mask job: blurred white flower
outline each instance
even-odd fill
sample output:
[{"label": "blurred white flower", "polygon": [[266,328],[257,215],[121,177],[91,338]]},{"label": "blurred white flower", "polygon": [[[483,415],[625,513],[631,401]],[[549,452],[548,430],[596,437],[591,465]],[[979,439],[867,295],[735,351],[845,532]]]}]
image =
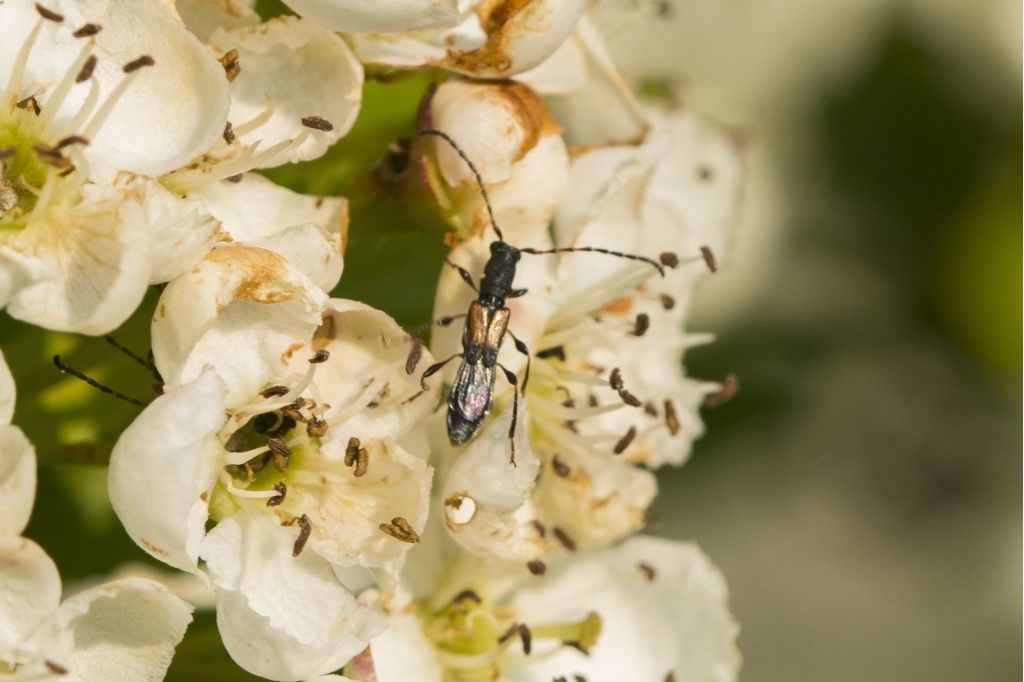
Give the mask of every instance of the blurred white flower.
[{"label": "blurred white flower", "polygon": [[15,401],[15,384],[1,351],[0,354],[0,538],[19,536],[27,524],[34,500],[36,483],[36,460],[34,448],[19,428],[11,424]]},{"label": "blurred white flower", "polygon": [[432,472],[422,459],[407,451],[395,440],[428,413],[436,402],[437,384],[421,389],[419,374],[431,358],[383,313],[352,301],[332,300],[279,255],[256,247],[236,245],[215,249],[195,270],[170,282],[159,301],[153,327],[154,358],[166,384],[166,393],[154,401],[121,436],[111,456],[109,486],[112,504],[130,536],[151,555],[175,567],[194,572],[201,557],[216,591],[219,629],[230,653],[245,669],[271,679],[300,679],[334,670],[360,650],[384,624],[375,610],[359,605],[334,568],[374,566],[394,575],[425,525]]},{"label": "blurred white flower", "polygon": [[333,30],[349,32],[389,32],[408,31],[436,27],[450,27],[456,25],[460,16],[460,0],[287,0],[286,4],[298,14],[322,24]]},{"label": "blurred white flower", "polygon": [[388,629],[371,641],[369,651],[349,664],[344,672],[355,679],[385,682],[461,680],[467,682],[493,680],[544,682],[555,679],[607,682],[623,680],[734,680],[740,667],[735,642],[738,629],[728,611],[726,587],[721,575],[695,546],[638,536],[615,548],[574,557],[549,568],[545,575],[509,574],[502,567],[474,564],[467,573],[450,566],[437,589],[415,601],[401,597],[383,600],[392,615]]},{"label": "blurred white flower", "polygon": [[[159,0],[100,2],[55,2],[45,6],[22,0],[13,0],[0,6],[0,21],[5,31],[0,52],[0,82],[5,83],[0,106],[0,302],[13,316],[48,328],[98,334],[114,329],[136,308],[148,283],[162,280],[194,263],[208,247],[217,225],[206,216],[186,213],[170,221],[151,209],[149,189],[138,183],[107,183],[118,171],[159,175],[188,161],[214,140],[227,106],[227,90],[221,67]],[[151,28],[144,33],[136,29],[141,22]]]}]

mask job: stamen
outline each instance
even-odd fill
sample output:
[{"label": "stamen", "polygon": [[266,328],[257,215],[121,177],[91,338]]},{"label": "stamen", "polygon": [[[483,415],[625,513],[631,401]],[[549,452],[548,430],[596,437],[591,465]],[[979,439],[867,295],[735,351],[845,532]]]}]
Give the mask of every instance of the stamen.
[{"label": "stamen", "polygon": [[93,36],[99,33],[102,28],[99,24],[87,23],[72,33],[73,37],[78,38],[84,38]]},{"label": "stamen", "polygon": [[644,412],[649,416],[653,417],[657,417],[658,413],[657,408],[653,402],[649,401],[644,404]]},{"label": "stamen", "polygon": [[713,274],[717,272],[717,260],[714,253],[708,246],[705,245],[700,247],[701,256],[710,272]]},{"label": "stamen", "polygon": [[655,568],[649,564],[640,561],[637,566],[638,570],[643,574],[647,582],[652,582],[656,579],[657,573]]},{"label": "stamen", "polygon": [[662,305],[665,310],[672,310],[676,304],[676,300],[671,296],[667,294],[661,294],[659,298]]},{"label": "stamen", "polygon": [[98,58],[94,55],[90,54],[79,70],[74,81],[76,84],[81,83],[91,78],[92,75],[98,62]]},{"label": "stamen", "polygon": [[43,6],[39,3],[35,3],[35,8],[42,18],[57,23],[62,23],[64,20],[64,16]]},{"label": "stamen", "polygon": [[89,141],[84,137],[77,135],[73,135],[62,138],[55,147],[56,150],[62,149],[71,145],[80,145],[85,146],[89,144]]},{"label": "stamen", "polygon": [[[47,99],[47,105],[46,109],[39,118],[40,127],[48,126],[63,103],[72,86],[78,82],[77,77],[92,57],[94,69],[95,59],[90,53],[93,47],[93,41],[88,41],[82,48],[74,61],[68,69],[60,82]],[[94,26],[90,23],[85,26]],[[99,26],[95,29],[98,33]]]},{"label": "stamen", "polygon": [[644,335],[649,328],[650,324],[650,317],[645,313],[641,313],[636,316],[633,332],[630,333],[635,336],[640,337]]},{"label": "stamen", "polygon": [[273,488],[278,494],[267,499],[266,506],[269,507],[273,507],[278,506],[284,502],[287,494],[287,486],[283,481],[274,484]]},{"label": "stamen", "polygon": [[263,446],[236,453],[232,452],[223,458],[225,465],[241,466],[253,459],[267,452],[267,447]]},{"label": "stamen", "polygon": [[555,537],[564,548],[570,551],[576,551],[577,547],[577,544],[573,538],[565,531],[561,527],[556,527],[551,531]]},{"label": "stamen", "polygon": [[47,659],[44,662],[44,664],[48,670],[54,674],[59,675],[65,675],[69,673],[67,668],[51,660]]},{"label": "stamen", "polygon": [[283,472],[287,469],[289,461],[291,455],[291,451],[284,439],[277,436],[274,436],[267,439],[267,445],[273,456],[275,466],[278,470]]},{"label": "stamen", "polygon": [[368,467],[368,458],[369,454],[367,448],[360,448],[358,451],[355,463],[353,474],[356,478],[361,477],[367,473]]},{"label": "stamen", "polygon": [[346,448],[344,462],[345,466],[352,466],[356,461],[360,448],[361,443],[359,438],[351,437],[348,442]]},{"label": "stamen", "polygon": [[229,474],[225,471],[220,475],[219,479],[229,493],[235,496],[245,499],[266,499],[274,497],[279,493],[273,490],[249,490],[235,486],[233,480]]},{"label": "stamen", "polygon": [[532,560],[527,563],[527,567],[531,574],[538,576],[544,575],[546,571],[546,564],[539,560]]},{"label": "stamen", "polygon": [[416,337],[412,337],[411,346],[405,365],[405,370],[407,375],[412,375],[422,356],[423,346],[422,341]]},{"label": "stamen", "polygon": [[261,391],[260,394],[262,397],[267,398],[282,396],[288,394],[290,389],[286,386],[280,385],[275,385]]},{"label": "stamen", "polygon": [[39,19],[27,36],[20,49],[11,70],[8,83],[4,93],[3,105],[6,110],[13,110],[19,99],[19,94],[28,57],[42,27],[44,19]]},{"label": "stamen", "polygon": [[664,682],[676,682],[676,678],[675,673],[671,671],[666,674],[666,675],[664,679]]},{"label": "stamen", "polygon": [[127,75],[118,84],[102,104],[83,129],[82,135],[90,139],[95,138],[97,133],[105,122],[124,93],[136,77],[140,69],[156,64],[151,57],[144,55],[130,62],[123,67],[123,72]]},{"label": "stamen", "polygon": [[268,96],[266,107],[258,114],[251,119],[235,127],[236,134],[241,136],[258,128],[268,121],[272,116],[276,108],[274,101]]},{"label": "stamen", "polygon": [[220,58],[219,61],[224,69],[228,81],[231,82],[240,74],[239,54],[237,49],[231,49]]},{"label": "stamen", "polygon": [[318,116],[301,117],[300,121],[302,125],[308,128],[325,132],[333,131],[333,126],[329,121]]},{"label": "stamen", "polygon": [[419,536],[405,518],[401,517],[395,517],[388,523],[382,523],[377,527],[384,533],[400,541],[412,544],[419,542]]},{"label": "stamen", "polygon": [[725,377],[719,390],[706,398],[705,405],[711,408],[716,408],[730,401],[740,390],[738,375],[730,373]]},{"label": "stamen", "polygon": [[227,144],[230,145],[234,142],[236,138],[235,134],[232,129],[232,125],[230,121],[226,121],[224,129],[222,133],[222,137]]},{"label": "stamen", "polygon": [[561,459],[560,455],[555,454],[552,459],[552,469],[559,477],[566,477],[570,475],[571,471],[569,466]]},{"label": "stamen", "polygon": [[310,536],[312,528],[311,521],[305,513],[298,517],[293,517],[286,525],[298,525],[300,529],[299,534],[294,543],[292,553],[293,557],[298,557],[301,553]]},{"label": "stamen", "polygon": [[142,68],[155,65],[155,61],[150,55],[143,55],[128,63],[123,66],[123,73],[130,74]]},{"label": "stamen", "polygon": [[675,253],[669,252],[664,252],[659,255],[659,259],[662,264],[663,265],[670,268],[674,268],[678,266],[679,262],[679,258]]},{"label": "stamen", "polygon": [[613,449],[613,453],[617,455],[622,454],[628,447],[635,438],[637,431],[635,427],[631,426],[624,436],[616,443]]},{"label": "stamen", "polygon": [[307,422],[306,429],[307,435],[311,438],[321,438],[328,432],[328,424],[325,420],[318,417],[313,417]]},{"label": "stamen", "polygon": [[668,398],[664,402],[665,418],[666,424],[671,435],[676,435],[680,429],[680,423],[673,403]]},{"label": "stamen", "polygon": [[309,364],[319,364],[325,362],[329,359],[330,355],[329,351],[325,349],[321,349],[316,352],[314,356],[308,359]]},{"label": "stamen", "polygon": [[458,604],[464,601],[472,601],[478,604],[483,603],[481,598],[473,589],[465,589],[458,593],[452,600],[452,604]]}]

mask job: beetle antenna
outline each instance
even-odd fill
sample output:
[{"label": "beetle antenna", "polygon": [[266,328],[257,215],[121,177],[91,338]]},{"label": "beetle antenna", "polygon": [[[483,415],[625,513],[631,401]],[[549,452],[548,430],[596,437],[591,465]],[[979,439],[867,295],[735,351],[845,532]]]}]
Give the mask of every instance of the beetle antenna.
[{"label": "beetle antenna", "polygon": [[147,403],[127,395],[108,387],[89,377],[83,373],[68,366],[62,362],[59,355],[53,355],[53,364],[63,373],[70,375],[107,394],[140,407],[146,407]]},{"label": "beetle antenna", "polygon": [[549,254],[569,252],[584,252],[599,253],[637,261],[645,263],[655,268],[661,276],[664,276],[664,266],[674,267],[673,263],[678,263],[678,259],[675,258],[674,254],[663,254],[660,263],[650,258],[634,254],[629,254],[597,247],[561,247],[563,248],[542,249],[524,248],[520,249],[521,252],[529,254]]},{"label": "beetle antenna", "polygon": [[487,191],[484,184],[480,173],[475,165],[465,152],[452,137],[443,131],[436,129],[424,129],[417,132],[417,136],[433,136],[441,138],[448,143],[467,165],[473,174],[482,194],[485,203],[492,228],[498,237],[499,241],[504,241],[502,232],[496,222]]},{"label": "beetle antenna", "polygon": [[162,381],[162,378],[152,362],[141,357],[122,344],[117,341],[110,335],[105,335],[103,338],[107,343],[119,351],[134,362],[147,369],[158,381]]}]

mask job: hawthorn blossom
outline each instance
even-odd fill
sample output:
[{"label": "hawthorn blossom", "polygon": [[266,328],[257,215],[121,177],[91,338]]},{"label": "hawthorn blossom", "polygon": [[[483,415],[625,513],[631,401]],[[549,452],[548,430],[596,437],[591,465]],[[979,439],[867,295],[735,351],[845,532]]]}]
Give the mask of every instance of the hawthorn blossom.
[{"label": "hawthorn blossom", "polygon": [[356,302],[328,298],[318,287],[278,254],[251,246],[232,245],[213,250],[196,269],[170,282],[160,299],[152,330],[154,359],[166,382],[164,394],[148,406],[117,442],[111,457],[109,487],[112,504],[130,536],[152,556],[176,568],[207,575],[216,591],[218,625],[228,651],[247,670],[270,679],[302,679],[334,670],[358,652],[385,623],[377,610],[358,603],[340,575],[372,568],[384,579],[397,573],[409,548],[417,542],[426,522],[432,471],[422,458],[405,449],[398,439],[434,407],[438,383],[421,386],[420,375],[432,357],[382,312]]},{"label": "hawthorn blossom", "polygon": [[512,681],[585,680],[596,682],[615,680],[734,680],[740,664],[734,641],[738,630],[727,608],[727,591],[722,577],[696,546],[639,536],[611,549],[574,556],[549,566],[543,576],[511,571],[503,565],[466,564],[456,555],[450,555],[437,583],[424,595],[381,596],[380,601],[392,612],[389,628],[370,642],[369,650],[347,666],[344,672],[354,679],[386,682],[459,680],[465,682],[499,679]]},{"label": "hawthorn blossom", "polygon": [[[98,334],[114,329],[135,309],[149,283],[161,281],[196,262],[212,241],[217,225],[206,216],[185,212],[169,220],[156,206],[162,199],[145,185],[109,182],[120,171],[152,175],[175,169],[207,146],[219,135],[217,120],[227,109],[227,85],[219,65],[160,0],[71,2],[58,0],[44,6],[21,0],[0,4],[0,23],[4,28],[0,59],[0,203],[0,303],[13,316],[48,328]],[[136,30],[141,23],[150,27],[146,32]]]},{"label": "hawthorn blossom", "polygon": [[163,676],[191,618],[191,607],[155,582],[141,579],[122,579],[95,586],[61,602],[61,584],[56,565],[36,543],[21,536],[31,513],[36,484],[35,451],[22,432],[10,423],[14,402],[14,384],[3,357],[0,353],[0,678],[16,680],[62,679],[69,680],[158,680]]}]

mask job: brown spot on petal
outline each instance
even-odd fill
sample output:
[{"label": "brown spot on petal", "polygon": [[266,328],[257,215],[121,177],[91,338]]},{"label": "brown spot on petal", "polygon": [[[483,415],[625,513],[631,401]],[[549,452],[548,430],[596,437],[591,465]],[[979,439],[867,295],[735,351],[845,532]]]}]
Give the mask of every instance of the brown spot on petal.
[{"label": "brown spot on petal", "polygon": [[67,668],[51,660],[47,659],[44,663],[47,669],[54,674],[59,675],[65,675],[69,673]]},{"label": "brown spot on petal", "polygon": [[241,245],[234,245],[227,247],[215,249],[206,256],[206,260],[219,264],[227,271],[237,274],[240,280],[231,295],[231,300],[250,300],[264,304],[280,303],[292,299],[296,294],[285,282],[287,275],[286,261],[280,255],[265,249]]},{"label": "brown spot on petal", "polygon": [[228,82],[234,81],[240,73],[239,54],[237,49],[232,49],[220,57],[219,61],[224,69]]},{"label": "brown spot on petal", "polygon": [[649,564],[640,561],[637,566],[638,570],[642,573],[647,582],[652,582],[656,579],[657,573],[655,568]]},{"label": "brown spot on petal", "polygon": [[603,312],[607,312],[613,314],[625,314],[629,312],[632,307],[633,302],[631,296],[621,296],[610,301],[603,305],[600,309]]}]

